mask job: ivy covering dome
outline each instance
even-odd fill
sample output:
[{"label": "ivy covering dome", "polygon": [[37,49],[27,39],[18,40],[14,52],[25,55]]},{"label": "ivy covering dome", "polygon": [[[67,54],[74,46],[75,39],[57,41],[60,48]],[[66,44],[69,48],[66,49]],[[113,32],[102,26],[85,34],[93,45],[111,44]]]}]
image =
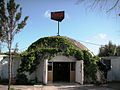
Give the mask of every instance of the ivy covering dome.
[{"label": "ivy covering dome", "polygon": [[68,48],[68,47],[71,48],[75,48],[81,50],[87,50],[88,52],[88,48],[84,46],[84,45],[77,41],[71,38],[64,36],[53,36],[49,37],[45,37],[41,38],[33,43],[29,46],[28,50],[42,48],[58,48],[64,50]]}]

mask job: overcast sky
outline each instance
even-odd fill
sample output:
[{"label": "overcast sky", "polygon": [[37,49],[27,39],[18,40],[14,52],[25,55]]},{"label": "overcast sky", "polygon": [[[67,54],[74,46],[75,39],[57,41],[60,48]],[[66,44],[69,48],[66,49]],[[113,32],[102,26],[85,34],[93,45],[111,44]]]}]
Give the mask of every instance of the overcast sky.
[{"label": "overcast sky", "polygon": [[[99,10],[94,11],[92,10],[88,10],[88,8],[83,4],[76,4],[77,0],[16,0],[16,2],[20,4],[23,9],[23,17],[27,15],[30,17],[28,21],[27,20],[27,24],[25,27],[20,33],[16,35],[14,40],[13,47],[15,46],[15,43],[18,43],[19,49],[21,51],[25,50],[31,44],[35,41],[42,37],[53,36],[57,35],[57,22],[50,19],[50,12],[59,11],[65,11],[65,18],[60,24],[60,35],[62,36],[66,36],[74,39],[80,42],[90,49],[94,54],[97,54],[100,46],[101,45],[107,44],[110,41],[114,42],[113,43],[118,45],[120,42],[120,21],[119,19],[120,17],[116,17],[112,12],[109,16],[107,13],[107,15]],[[98,45],[89,44],[84,42],[88,42],[93,43]]]}]

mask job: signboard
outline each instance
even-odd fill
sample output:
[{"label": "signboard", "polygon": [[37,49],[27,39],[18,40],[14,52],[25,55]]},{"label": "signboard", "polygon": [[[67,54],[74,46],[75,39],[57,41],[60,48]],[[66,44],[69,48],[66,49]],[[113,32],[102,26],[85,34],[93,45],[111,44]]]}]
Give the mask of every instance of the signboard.
[{"label": "signboard", "polygon": [[64,18],[64,11],[59,11],[57,12],[51,12],[51,19],[56,21],[61,22]]}]

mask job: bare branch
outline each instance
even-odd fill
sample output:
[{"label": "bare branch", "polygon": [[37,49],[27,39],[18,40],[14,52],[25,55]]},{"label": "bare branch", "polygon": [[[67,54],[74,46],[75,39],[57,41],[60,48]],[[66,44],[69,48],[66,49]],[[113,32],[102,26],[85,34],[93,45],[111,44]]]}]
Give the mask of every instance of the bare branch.
[{"label": "bare branch", "polygon": [[97,7],[101,10],[102,8],[102,10],[106,10],[106,12],[109,12],[113,10],[118,9],[120,4],[120,0],[78,0],[77,3],[78,4],[81,2],[85,2],[86,5],[90,5],[91,6],[87,8],[94,9]]},{"label": "bare branch", "polygon": [[116,7],[120,0],[117,0],[115,4],[106,12],[108,12],[112,10]]}]

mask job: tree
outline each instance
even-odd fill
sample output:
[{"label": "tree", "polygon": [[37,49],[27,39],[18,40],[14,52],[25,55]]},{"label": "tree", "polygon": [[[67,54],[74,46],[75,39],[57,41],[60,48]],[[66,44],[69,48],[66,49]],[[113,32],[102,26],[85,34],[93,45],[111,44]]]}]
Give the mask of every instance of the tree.
[{"label": "tree", "polygon": [[5,1],[7,0],[0,0],[0,40],[4,40],[2,41],[6,42],[8,50],[9,50],[9,54],[8,67],[8,75],[9,81],[8,86],[8,90],[10,90],[11,78],[11,63],[12,59],[11,50],[14,37],[17,33],[21,31],[21,29],[23,29],[26,24],[26,22],[28,18],[28,16],[26,16],[23,20],[19,20],[21,19],[22,11],[22,9],[19,4],[16,4],[14,0],[10,0],[6,3]]},{"label": "tree", "polygon": [[117,47],[114,43],[113,45],[112,42],[109,42],[108,45],[101,46],[99,49],[99,54],[97,55],[102,56],[115,56],[117,52],[116,53],[117,49],[116,51]]},{"label": "tree", "polygon": [[78,0],[77,3],[77,4],[80,3],[84,3],[88,5],[88,7],[95,9],[97,6],[97,8],[105,10],[107,12],[111,12],[109,11],[115,10],[117,13],[118,14],[120,15],[119,12],[120,0]]},{"label": "tree", "polygon": [[119,56],[120,56],[120,44],[118,47],[117,45],[116,51],[116,55]]}]

